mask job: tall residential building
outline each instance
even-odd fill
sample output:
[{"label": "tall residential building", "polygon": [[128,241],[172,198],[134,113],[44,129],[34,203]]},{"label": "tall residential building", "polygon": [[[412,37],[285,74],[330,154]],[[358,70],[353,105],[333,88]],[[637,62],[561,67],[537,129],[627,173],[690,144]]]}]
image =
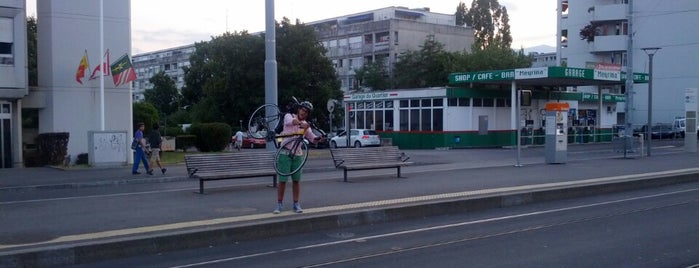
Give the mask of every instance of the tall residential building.
[{"label": "tall residential building", "polygon": [[178,90],[184,86],[184,72],[182,68],[190,65],[189,59],[195,50],[195,44],[188,45],[171,48],[135,55],[133,57],[133,65],[137,74],[137,79],[133,83],[133,101],[144,101],[144,94],[145,90],[152,89],[153,85],[149,82],[150,78],[161,71],[172,78]]},{"label": "tall residential building", "polygon": [[[649,73],[649,57],[642,48],[660,47],[653,59],[653,99],[652,110],[654,123],[671,123],[675,117],[684,115],[685,88],[699,88],[699,36],[692,27],[699,24],[699,1],[688,0],[661,1],[657,0],[557,0],[558,8],[558,64],[570,67],[613,69],[626,71],[628,66],[627,53],[629,33],[632,33],[631,64],[634,72]],[[646,124],[648,117],[648,84],[635,84],[631,90],[632,100],[629,104],[631,124]],[[603,93],[625,93],[625,86],[603,88]],[[577,87],[578,91],[596,92],[597,88]],[[623,122],[624,114],[620,112],[619,123]]]},{"label": "tall residential building", "polygon": [[383,60],[390,73],[400,54],[409,50],[418,51],[428,37],[443,44],[446,51],[454,52],[456,51],[469,52],[474,40],[472,27],[458,26],[454,15],[430,12],[429,8],[411,9],[404,7],[388,7],[380,9],[313,22],[306,24],[315,28],[319,39],[328,51],[326,55],[332,61],[341,81],[341,87],[343,91],[358,90],[361,86],[354,77],[354,71],[366,64],[379,60]]}]

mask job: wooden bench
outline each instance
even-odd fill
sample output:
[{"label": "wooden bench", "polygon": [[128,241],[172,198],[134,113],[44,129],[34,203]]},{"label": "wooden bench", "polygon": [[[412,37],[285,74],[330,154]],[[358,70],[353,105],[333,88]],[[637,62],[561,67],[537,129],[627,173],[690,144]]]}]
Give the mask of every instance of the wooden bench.
[{"label": "wooden bench", "polygon": [[348,170],[363,170],[372,169],[393,168],[397,168],[397,177],[401,177],[401,167],[407,165],[412,164],[412,162],[405,162],[410,158],[401,152],[397,146],[383,146],[381,147],[347,148],[331,148],[331,154],[335,167],[344,170],[344,181],[347,182],[347,174]]},{"label": "wooden bench", "polygon": [[203,186],[205,181],[268,176],[273,176],[273,182],[272,187],[276,187],[277,181],[277,174],[273,166],[274,156],[274,152],[263,150],[244,150],[239,152],[229,153],[203,154],[189,154],[185,155],[185,161],[187,170],[189,177],[199,179],[200,194],[203,194],[204,190]]}]

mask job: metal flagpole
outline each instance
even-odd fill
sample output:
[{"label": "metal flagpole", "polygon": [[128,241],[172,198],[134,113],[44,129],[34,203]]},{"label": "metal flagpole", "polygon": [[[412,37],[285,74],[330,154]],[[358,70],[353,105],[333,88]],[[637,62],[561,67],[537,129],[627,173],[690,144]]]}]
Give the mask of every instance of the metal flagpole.
[{"label": "metal flagpole", "polygon": [[100,28],[100,55],[103,56],[100,63],[102,65],[100,69],[101,72],[100,77],[100,130],[103,131],[105,130],[105,113],[104,108],[105,104],[104,97],[104,76],[105,70],[104,59],[104,47],[103,26],[104,22],[103,21],[103,0],[100,0],[100,24],[99,22]]}]

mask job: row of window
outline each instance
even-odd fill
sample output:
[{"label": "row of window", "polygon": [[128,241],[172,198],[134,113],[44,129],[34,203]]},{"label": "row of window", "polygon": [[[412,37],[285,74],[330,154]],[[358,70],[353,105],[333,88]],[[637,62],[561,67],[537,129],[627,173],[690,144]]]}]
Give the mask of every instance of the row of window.
[{"label": "row of window", "polygon": [[14,41],[14,27],[12,18],[0,17],[0,65],[14,65],[13,47]]},{"label": "row of window", "polygon": [[[443,131],[444,109],[444,100],[441,98],[425,98],[421,99],[399,100],[399,123],[398,130],[403,131]],[[350,103],[350,118],[351,124],[357,128],[368,128],[383,131],[393,130],[393,101],[367,101]],[[447,106],[458,107],[470,106],[475,107],[511,107],[511,103],[510,99],[500,98],[472,98],[463,97],[459,98],[447,98]]]}]

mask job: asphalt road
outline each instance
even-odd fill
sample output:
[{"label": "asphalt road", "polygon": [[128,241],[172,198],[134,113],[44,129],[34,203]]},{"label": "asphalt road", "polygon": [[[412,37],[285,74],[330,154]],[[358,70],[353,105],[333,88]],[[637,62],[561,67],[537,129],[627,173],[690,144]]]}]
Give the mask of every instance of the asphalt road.
[{"label": "asphalt road", "polygon": [[699,264],[699,221],[699,182],[672,186],[505,208],[501,209],[409,220],[400,222],[340,229],[236,243],[231,245],[196,249],[96,263],[77,267],[361,267],[688,267]]}]

